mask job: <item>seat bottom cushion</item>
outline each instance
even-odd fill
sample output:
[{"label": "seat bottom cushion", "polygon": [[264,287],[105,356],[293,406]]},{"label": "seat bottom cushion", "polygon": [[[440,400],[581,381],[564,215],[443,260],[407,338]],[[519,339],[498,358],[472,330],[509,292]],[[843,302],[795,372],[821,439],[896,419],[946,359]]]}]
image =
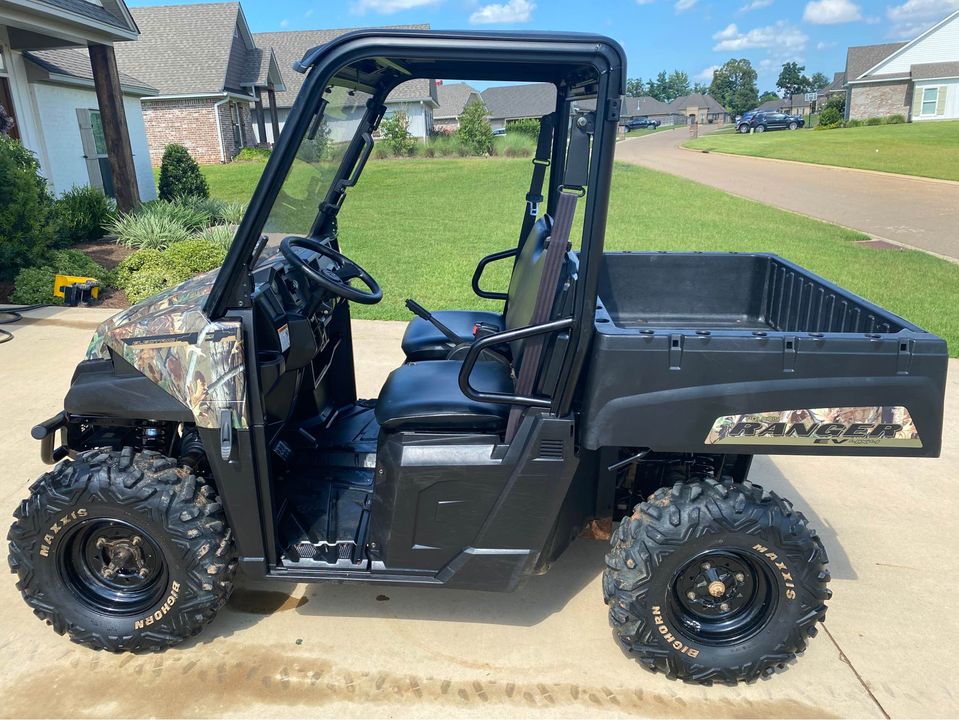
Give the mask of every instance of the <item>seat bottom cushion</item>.
[{"label": "seat bottom cushion", "polygon": [[[458,379],[462,362],[454,360],[440,360],[404,364],[392,372],[383,387],[375,409],[375,416],[382,429],[389,430],[405,429],[438,430],[450,429],[465,430],[497,430],[505,426],[509,405],[476,402],[463,395],[459,388]],[[506,393],[514,391],[509,366],[498,362],[479,362],[474,367],[471,377],[471,385],[479,391]]]},{"label": "seat bottom cushion", "polygon": [[[438,360],[445,359],[453,344],[447,337],[430,323],[418,317],[414,317],[409,323],[405,332],[401,346],[409,361]],[[502,330],[504,326],[503,318],[500,314],[492,312],[461,310],[451,310],[449,311],[438,311],[432,314],[457,335],[464,343],[473,341],[473,328],[478,323],[485,323],[495,326],[497,330]]]}]

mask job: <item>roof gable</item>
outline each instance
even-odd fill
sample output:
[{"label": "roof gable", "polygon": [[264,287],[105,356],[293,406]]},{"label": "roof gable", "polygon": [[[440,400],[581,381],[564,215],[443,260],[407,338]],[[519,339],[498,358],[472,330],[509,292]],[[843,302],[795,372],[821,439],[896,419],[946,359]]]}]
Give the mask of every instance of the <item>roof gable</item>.
[{"label": "roof gable", "polygon": [[532,83],[528,84],[490,87],[482,92],[481,96],[488,109],[490,117],[494,118],[515,119],[533,117],[540,117],[554,111],[556,104],[556,87],[550,83]]},{"label": "roof gable", "polygon": [[692,107],[706,108],[709,112],[718,113],[723,113],[727,111],[714,99],[710,95],[696,93],[688,95],[679,97],[668,104],[671,109],[677,111]]},{"label": "roof gable", "polygon": [[[307,52],[357,28],[254,33],[255,44],[261,49],[272,48],[282,73],[285,89],[276,93],[278,107],[291,107],[305,79],[305,75],[291,69],[293,64],[301,60]],[[401,84],[387,97],[387,102],[398,101],[416,101],[423,100],[435,102],[436,96],[435,82],[428,79],[418,79]],[[431,29],[428,24],[390,26],[382,29]]]},{"label": "roof gable", "polygon": [[475,98],[482,102],[482,98],[479,92],[467,83],[449,83],[437,86],[437,96],[438,108],[433,112],[434,118],[454,118],[460,116],[471,99]]},{"label": "roof gable", "polygon": [[847,82],[859,79],[863,74],[898,50],[905,46],[904,42],[848,47],[845,74]]},{"label": "roof gable", "polygon": [[246,23],[238,2],[132,8],[131,12],[142,33],[138,41],[115,46],[119,70],[141,79],[157,89],[161,95],[177,95],[221,93],[227,89],[240,90],[228,86],[245,72],[246,60],[242,63],[243,71],[234,69],[240,53],[235,52],[234,40],[237,36],[242,43]]},{"label": "roof gable", "polygon": [[959,60],[959,11],[956,11],[937,24],[869,68],[859,76],[863,79],[881,75],[906,75],[910,73],[910,69],[913,64],[921,64],[951,62]]},{"label": "roof gable", "polygon": [[[64,81],[93,87],[93,74],[89,55],[86,49],[64,48],[23,52],[24,59],[47,74],[44,78],[54,83]],[[156,95],[156,90],[138,79],[120,71],[119,76],[122,91],[135,95]]]}]

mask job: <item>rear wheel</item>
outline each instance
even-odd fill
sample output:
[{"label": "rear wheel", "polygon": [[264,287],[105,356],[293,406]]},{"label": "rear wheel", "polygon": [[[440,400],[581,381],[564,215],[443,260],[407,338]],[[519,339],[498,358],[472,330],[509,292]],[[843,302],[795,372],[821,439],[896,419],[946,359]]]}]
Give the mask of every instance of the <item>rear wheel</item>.
[{"label": "rear wheel", "polygon": [[146,451],[137,455],[128,447],[121,452],[94,450],[79,454],[74,461],[63,462],[32,485],[31,494],[14,513],[16,519],[9,532],[9,563],[20,579],[16,585],[37,616],[52,625],[55,631],[91,648],[118,651],[161,650],[198,633],[229,597],[236,563],[232,538],[213,487],[162,455]]},{"label": "rear wheel", "polygon": [[766,128],[764,125],[757,125],[755,129],[755,133],[760,133],[765,132]]},{"label": "rear wheel", "polygon": [[793,510],[788,502],[747,482],[740,485],[704,480],[658,490],[628,518],[624,519],[613,536],[603,584],[611,624],[618,639],[648,669],[665,672],[669,677],[706,684],[750,681],[773,673],[805,649],[807,639],[817,633],[816,623],[825,618],[829,576],[824,548],[802,514]]}]

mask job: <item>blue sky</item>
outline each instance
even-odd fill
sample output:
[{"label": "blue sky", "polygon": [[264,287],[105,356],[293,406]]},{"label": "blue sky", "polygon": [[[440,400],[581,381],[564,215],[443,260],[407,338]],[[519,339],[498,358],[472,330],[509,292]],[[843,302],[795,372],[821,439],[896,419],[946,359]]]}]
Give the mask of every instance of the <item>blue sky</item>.
[{"label": "blue sky", "polygon": [[[240,0],[253,32],[420,23],[429,23],[436,29],[478,28],[586,31],[610,35],[622,44],[628,53],[629,76],[647,79],[661,70],[682,69],[694,80],[709,82],[713,68],[732,57],[747,57],[758,70],[760,90],[773,89],[782,63],[792,59],[806,66],[808,74],[819,70],[831,78],[834,71],[843,70],[847,46],[907,40],[959,8],[959,0],[492,0],[256,0]],[[128,0],[131,6],[169,4],[171,0]]]}]

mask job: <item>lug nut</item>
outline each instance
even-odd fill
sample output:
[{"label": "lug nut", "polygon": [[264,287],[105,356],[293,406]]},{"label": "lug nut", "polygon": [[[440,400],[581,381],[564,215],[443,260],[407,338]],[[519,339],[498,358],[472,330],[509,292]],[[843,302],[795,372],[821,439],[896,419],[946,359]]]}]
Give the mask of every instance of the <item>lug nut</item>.
[{"label": "lug nut", "polygon": [[702,563],[701,568],[704,570],[708,570],[712,567],[711,566],[709,562],[706,562]]},{"label": "lug nut", "polygon": [[734,577],[737,582],[742,582],[746,579],[743,573],[736,573]]},{"label": "lug nut", "polygon": [[687,594],[687,598],[690,600],[695,600],[696,598],[696,593],[690,590]]},{"label": "lug nut", "polygon": [[721,611],[725,611],[724,612],[729,610],[729,604],[724,602],[720,604],[720,607]]}]

